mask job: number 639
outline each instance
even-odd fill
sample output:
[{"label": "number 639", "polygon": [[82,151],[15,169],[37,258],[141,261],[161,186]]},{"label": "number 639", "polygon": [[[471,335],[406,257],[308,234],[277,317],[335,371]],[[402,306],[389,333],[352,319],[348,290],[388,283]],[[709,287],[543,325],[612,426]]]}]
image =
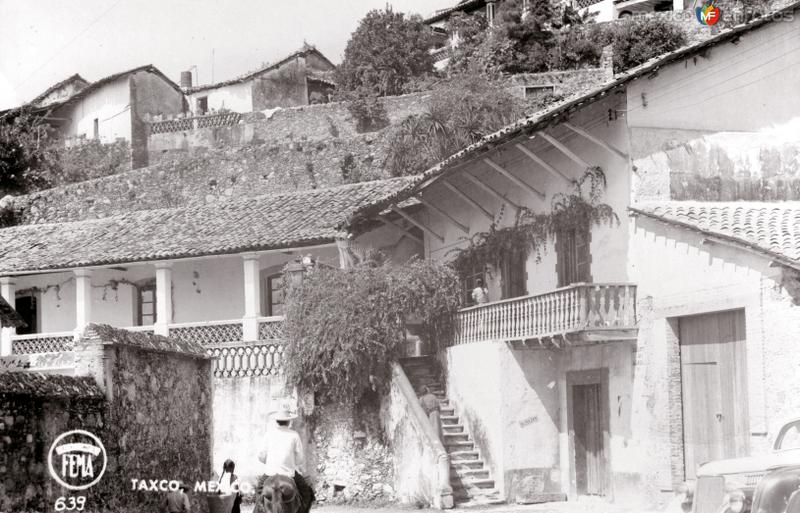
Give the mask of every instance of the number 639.
[{"label": "number 639", "polygon": [[56,512],[65,511],[81,511],[84,509],[86,502],[86,496],[79,496],[77,497],[59,497],[55,502],[54,508]]}]

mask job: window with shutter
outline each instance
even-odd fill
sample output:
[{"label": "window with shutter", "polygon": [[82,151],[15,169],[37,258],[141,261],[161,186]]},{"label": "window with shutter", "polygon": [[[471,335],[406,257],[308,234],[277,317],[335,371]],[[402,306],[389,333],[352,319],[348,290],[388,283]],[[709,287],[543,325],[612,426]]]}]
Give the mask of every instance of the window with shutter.
[{"label": "window with shutter", "polygon": [[155,324],[156,320],[156,286],[155,281],[151,281],[137,288],[137,306],[138,310],[137,321],[137,326],[147,326]]},{"label": "window with shutter", "polygon": [[508,255],[503,263],[501,271],[502,289],[503,299],[518,297],[527,295],[527,283],[526,262],[527,256],[524,251],[518,251]]},{"label": "window with shutter", "polygon": [[480,277],[486,287],[485,269],[476,268],[470,272],[461,276],[462,292],[465,301],[464,304],[471,306],[475,304],[475,303],[472,297],[472,292],[477,285],[477,281]]},{"label": "window with shutter", "polygon": [[572,228],[560,230],[556,235],[556,253],[557,259],[556,268],[558,279],[558,287],[567,286],[574,283],[591,282],[590,229],[586,228]]}]

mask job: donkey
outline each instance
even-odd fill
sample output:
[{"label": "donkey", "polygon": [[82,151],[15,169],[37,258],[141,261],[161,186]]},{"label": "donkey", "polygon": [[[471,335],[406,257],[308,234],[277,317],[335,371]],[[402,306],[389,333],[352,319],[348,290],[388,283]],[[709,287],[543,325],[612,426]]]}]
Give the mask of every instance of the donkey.
[{"label": "donkey", "polygon": [[261,488],[253,513],[308,513],[310,509],[309,505],[305,505],[293,479],[282,475],[277,474],[265,479]]}]

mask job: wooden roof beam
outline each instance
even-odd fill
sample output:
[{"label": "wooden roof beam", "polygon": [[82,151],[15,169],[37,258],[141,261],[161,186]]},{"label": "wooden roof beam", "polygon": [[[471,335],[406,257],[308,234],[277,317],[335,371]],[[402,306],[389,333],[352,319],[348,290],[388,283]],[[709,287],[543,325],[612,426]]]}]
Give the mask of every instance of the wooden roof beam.
[{"label": "wooden roof beam", "polygon": [[399,215],[411,223],[438,240],[442,243],[446,242],[445,241],[444,237],[440,235],[433,230],[404,212],[400,209],[394,205],[390,207],[392,211]]},{"label": "wooden roof beam", "polygon": [[444,180],[443,179],[442,184],[453,192],[463,200],[472,206],[486,217],[490,222],[494,222],[494,215],[469,196],[448,181]]},{"label": "wooden roof beam", "polygon": [[484,162],[496,171],[533,195],[538,197],[543,200],[546,198],[545,194],[535,188],[522,180],[488,158],[484,158]]},{"label": "wooden roof beam", "polygon": [[458,221],[445,211],[428,201],[423,198],[421,194],[416,195],[416,197],[421,203],[444,218],[463,232],[467,235],[471,232],[469,226],[463,224]]},{"label": "wooden roof beam", "polygon": [[545,161],[525,146],[521,144],[515,144],[516,148],[529,158],[554,176],[559,179],[564,179],[567,183],[572,184],[574,180],[566,174],[560,171]]},{"label": "wooden roof beam", "polygon": [[629,155],[616,148],[605,141],[599,138],[582,128],[573,125],[567,122],[562,122],[561,125],[592,142],[600,146],[615,155],[626,161],[629,161]]},{"label": "wooden roof beam", "polygon": [[471,182],[498,200],[507,204],[514,208],[515,210],[520,211],[522,207],[508,199],[506,195],[501,194],[501,193],[471,174],[465,172],[462,176],[463,176]]},{"label": "wooden roof beam", "polygon": [[566,146],[553,137],[542,131],[537,131],[536,135],[540,136],[553,146],[556,148],[569,158],[578,164],[584,170],[591,167],[588,163]]},{"label": "wooden roof beam", "polygon": [[388,226],[393,227],[400,231],[405,235],[421,244],[424,244],[423,239],[422,239],[414,234],[409,230],[397,223],[383,216],[379,216],[378,219]]}]

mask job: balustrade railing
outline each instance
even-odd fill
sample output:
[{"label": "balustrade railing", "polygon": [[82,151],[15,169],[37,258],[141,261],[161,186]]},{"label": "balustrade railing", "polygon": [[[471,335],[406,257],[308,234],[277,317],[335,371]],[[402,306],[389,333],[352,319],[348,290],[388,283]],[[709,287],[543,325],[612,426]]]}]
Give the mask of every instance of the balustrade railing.
[{"label": "balustrade railing", "polygon": [[258,319],[258,328],[259,340],[263,341],[270,340],[282,340],[284,335],[283,327],[284,317],[282,316],[275,316],[271,317],[263,317]]},{"label": "balustrade railing", "polygon": [[265,343],[254,342],[250,343],[226,344],[215,344],[208,347],[208,354],[216,358],[214,373],[215,377],[246,377],[275,375],[279,373],[284,347],[283,343]]},{"label": "balustrade railing", "polygon": [[236,342],[243,340],[243,326],[241,321],[206,321],[190,323],[174,324],[169,325],[169,337],[184,341],[195,342],[205,345],[217,343]]},{"label": "balustrade railing", "polygon": [[506,341],[537,339],[590,330],[619,329],[633,329],[636,325],[635,305],[636,301],[636,286],[631,284],[580,284],[567,286],[547,293],[505,300],[463,309],[458,314],[457,331],[454,344],[493,340]]},{"label": "balustrade railing", "polygon": [[154,121],[150,123],[150,130],[151,134],[156,134],[214,127],[232,126],[238,124],[242,117],[240,113],[232,112],[226,112],[222,113],[210,114],[200,116]]},{"label": "balustrade railing", "polygon": [[26,354],[47,353],[62,352],[72,350],[74,339],[74,332],[59,332],[57,333],[29,334],[23,335],[14,335],[12,338],[12,354]]}]

